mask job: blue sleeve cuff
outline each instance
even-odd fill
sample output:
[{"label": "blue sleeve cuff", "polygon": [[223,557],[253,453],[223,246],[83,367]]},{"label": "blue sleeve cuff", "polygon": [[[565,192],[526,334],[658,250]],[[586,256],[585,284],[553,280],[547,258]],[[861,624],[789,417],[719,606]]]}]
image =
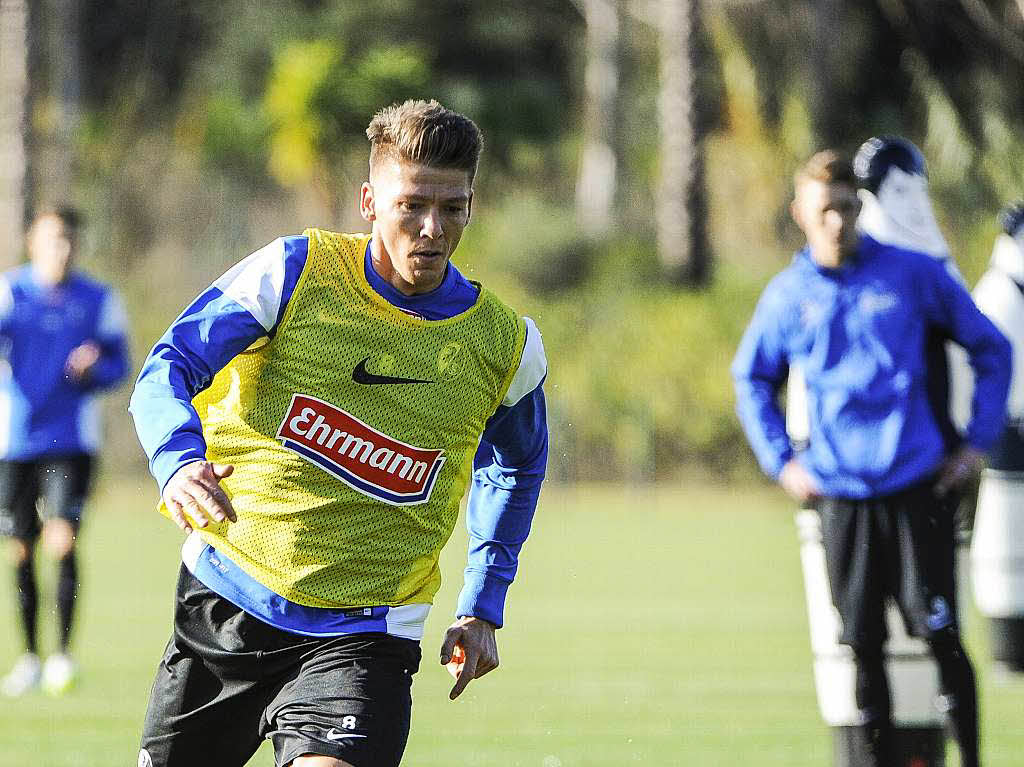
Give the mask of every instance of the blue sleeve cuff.
[{"label": "blue sleeve cuff", "polygon": [[194,435],[180,435],[175,438],[173,447],[166,448],[157,453],[151,461],[151,472],[156,480],[161,493],[168,482],[180,468],[186,464],[199,460],[205,460],[206,445],[201,437]]},{"label": "blue sleeve cuff", "polygon": [[162,492],[167,482],[182,465],[205,458],[206,446],[199,417],[191,402],[194,396],[209,385],[216,373],[266,332],[250,312],[217,288],[211,288],[194,301],[162,336],[146,359],[132,395],[129,410],[133,417],[140,442],[150,460],[150,469]]},{"label": "blue sleeve cuff", "polygon": [[470,615],[484,619],[499,627],[503,624],[503,609],[507,591],[516,574],[520,550],[529,533],[545,472],[548,444],[543,389],[539,386],[513,406],[500,408],[488,424],[474,459],[474,471],[466,518],[470,536],[464,586],[459,598],[457,617]]},{"label": "blue sleeve cuff", "polygon": [[456,617],[472,616],[486,620],[500,628],[503,624],[504,603],[510,583],[501,579],[473,569],[466,568],[464,584],[457,603]]}]

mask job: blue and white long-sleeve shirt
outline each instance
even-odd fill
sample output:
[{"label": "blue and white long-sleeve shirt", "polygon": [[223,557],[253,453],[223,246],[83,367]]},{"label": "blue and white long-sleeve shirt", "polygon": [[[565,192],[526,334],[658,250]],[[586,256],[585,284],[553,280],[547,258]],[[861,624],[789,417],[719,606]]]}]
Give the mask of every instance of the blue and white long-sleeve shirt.
[{"label": "blue and white long-sleeve shirt", "polygon": [[[116,292],[79,272],[72,272],[62,283],[50,286],[37,279],[28,263],[0,275],[0,459],[29,461],[41,458],[97,452],[101,437],[98,393],[119,383],[129,371],[125,313]],[[66,371],[71,350],[88,341],[97,344],[101,355],[84,380],[77,380]]]},{"label": "blue and white long-sleeve shirt", "polygon": [[[152,350],[141,371],[130,405],[139,437],[150,460],[150,468],[161,489],[184,464],[206,457],[201,423],[191,401],[231,359],[250,346],[272,339],[305,266],[309,244],[305,235],[278,238],[225,273],[178,317]],[[548,368],[537,325],[526,317],[527,339],[521,362],[503,402],[486,426],[475,459],[467,513],[470,542],[464,585],[458,601],[457,616],[473,615],[502,626],[505,596],[517,570],[519,551],[529,532],[545,472],[548,444],[543,383]],[[312,608],[288,602],[233,568],[210,566],[211,556],[219,565],[224,557],[193,536],[183,550],[186,563],[206,586],[254,615],[285,630],[316,636],[379,630],[419,638],[389,622],[401,609],[374,608],[365,616],[354,617],[347,611]],[[446,319],[469,309],[477,301],[478,290],[450,263],[441,285],[426,295],[405,296],[380,277],[373,269],[368,246],[363,263],[367,280],[378,293],[400,309],[428,320]]]},{"label": "blue and white long-sleeve shirt", "polygon": [[924,337],[929,326],[938,326],[967,350],[977,383],[965,442],[980,450],[989,450],[1001,432],[1011,369],[1009,344],[939,261],[926,255],[883,245],[864,235],[855,256],[836,270],[817,266],[806,248],[766,287],[732,364],[739,417],[761,467],[774,479],[793,454],[777,398],[791,364],[800,367],[806,383],[809,447],[797,456],[827,496],[858,499],[888,494],[913,484],[936,470],[944,456],[944,443],[928,400]]}]

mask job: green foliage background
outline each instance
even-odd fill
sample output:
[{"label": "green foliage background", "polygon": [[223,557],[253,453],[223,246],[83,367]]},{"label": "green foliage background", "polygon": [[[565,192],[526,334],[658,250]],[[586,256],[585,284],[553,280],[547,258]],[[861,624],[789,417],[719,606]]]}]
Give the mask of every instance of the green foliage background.
[{"label": "green foliage background", "polygon": [[[939,221],[969,283],[982,273],[997,229],[995,214],[1005,202],[1024,195],[1024,72],[1012,49],[1001,46],[953,0],[831,4],[841,36],[835,44],[821,37],[821,5],[807,0],[704,4],[695,73],[698,88],[697,123],[703,135],[715,276],[706,291],[679,292],[662,281],[653,242],[659,155],[657,124],[658,39],[651,10],[623,3],[618,63],[620,100],[613,115],[620,170],[612,236],[602,242],[586,242],[577,231],[572,207],[581,143],[586,20],[570,0],[529,0],[515,4],[441,0],[388,0],[370,5],[312,0],[135,4],[120,0],[110,3],[85,2],[83,114],[77,137],[76,197],[88,215],[86,264],[122,287],[131,313],[137,361],[185,304],[231,264],[271,239],[313,225],[359,231],[355,197],[366,170],[365,126],[377,107],[408,97],[433,97],[476,118],[487,136],[473,220],[455,262],[540,323],[551,364],[548,389],[554,445],[551,474],[564,479],[602,478],[647,481],[696,469],[726,476],[754,473],[735,419],[727,365],[761,287],[801,243],[787,213],[792,169],[826,142],[851,151],[871,133],[906,134],[925,149]],[[141,459],[124,412],[124,391],[110,404],[111,464],[137,469]],[[45,139],[50,119],[46,68],[38,65],[34,86],[33,131]],[[1012,0],[987,0],[985,7],[1015,36],[1024,26]]]}]

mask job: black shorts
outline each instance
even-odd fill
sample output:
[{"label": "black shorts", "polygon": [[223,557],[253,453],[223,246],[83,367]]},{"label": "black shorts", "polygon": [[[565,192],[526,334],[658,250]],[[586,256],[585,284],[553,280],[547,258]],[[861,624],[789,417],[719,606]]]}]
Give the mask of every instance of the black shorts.
[{"label": "black shorts", "polygon": [[93,475],[94,460],[92,455],[84,453],[61,457],[48,457],[30,461],[0,461],[0,534],[28,541],[35,540],[40,530],[40,512],[44,518],[60,518],[69,522],[76,531],[80,525],[82,513]]},{"label": "black shorts", "polygon": [[955,575],[955,513],[959,499],[953,495],[939,499],[933,491],[933,479],[892,495],[864,500],[823,499],[816,504],[821,516],[823,545],[833,601],[843,623],[839,642],[855,647],[878,647],[887,637],[885,618],[886,599],[890,597],[897,602],[909,635],[928,639],[941,632],[957,631]]},{"label": "black shorts", "polygon": [[178,584],[173,634],[157,671],[144,724],[139,765],[158,767],[243,767],[265,738],[273,740],[277,766],[282,767],[305,753],[335,757],[358,767],[395,767],[401,762],[410,726],[412,677],[419,667],[420,643],[380,633],[317,638],[292,634],[266,624],[210,591],[182,566]]}]

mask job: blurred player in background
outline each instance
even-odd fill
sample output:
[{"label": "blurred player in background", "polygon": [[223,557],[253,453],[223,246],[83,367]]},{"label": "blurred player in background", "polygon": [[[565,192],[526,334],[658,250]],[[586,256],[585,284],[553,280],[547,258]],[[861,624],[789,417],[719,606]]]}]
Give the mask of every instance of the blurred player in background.
[{"label": "blurred player in background", "polygon": [[[978,468],[983,454],[999,436],[1009,380],[1009,344],[940,263],[925,254],[879,243],[856,229],[861,206],[852,164],[831,150],[817,154],[796,174],[792,215],[809,240],[790,266],[770,281],[745,332],[732,367],[741,422],[762,468],[801,504],[813,503],[821,514],[824,550],[833,600],[842,622],[840,641],[853,649],[865,764],[891,765],[891,701],[883,658],[886,596],[896,599],[912,634],[926,639],[939,666],[943,694],[965,767],[979,764],[976,693],[973,670],[960,641],[955,615],[953,511],[946,496]],[[927,394],[925,340],[929,326],[939,326],[967,350],[978,381],[965,443],[950,460]],[[794,455],[777,398],[793,363],[801,368],[807,392],[808,448]]]},{"label": "blurred player in background", "polygon": [[[0,531],[9,538],[16,573],[17,597],[26,651],[0,685],[6,696],[22,695],[41,683],[52,695],[64,692],[74,680],[76,668],[69,651],[79,581],[75,546],[100,440],[97,393],[120,382],[128,371],[124,312],[114,291],[73,269],[81,221],[75,210],[63,208],[39,213],[26,236],[30,263],[0,275]],[[38,597],[33,550],[41,532],[45,547],[58,560],[57,595],[58,650],[41,665],[37,641]]]},{"label": "blurred player in background", "polygon": [[382,110],[371,121],[369,179],[361,186],[359,206],[371,234],[339,234],[317,229],[276,240],[230,269],[187,308],[156,345],[143,367],[130,407],[162,494],[163,509],[186,533],[173,634],[157,674],[144,727],[139,764],[173,767],[244,765],[265,737],[272,740],[280,767],[392,767],[402,760],[410,722],[412,676],[418,668],[424,620],[440,582],[438,557],[456,522],[460,500],[468,487],[469,560],[454,622],[443,640],[439,659],[457,677],[450,698],[498,665],[495,630],[502,625],[505,597],[535,510],[546,466],[547,436],[543,387],[547,366],[539,331],[479,284],[468,281],[449,261],[470,218],[481,137],[474,122],[433,102],[411,101]]},{"label": "blurred player in background", "polygon": [[1005,208],[999,216],[1003,231],[999,234],[994,245],[989,267],[980,279],[972,294],[979,308],[1004,332],[1013,347],[1013,374],[1007,410],[1007,422],[1001,437],[990,455],[990,466],[995,469],[1021,471],[1024,454],[1024,199]]},{"label": "blurred player in background", "polygon": [[[974,289],[973,296],[978,306],[1008,338],[1013,348],[1013,369],[1004,430],[989,456],[989,464],[981,479],[978,497],[976,529],[972,547],[972,584],[978,611],[988,619],[990,634],[988,650],[999,667],[1019,672],[1024,671],[1024,582],[1020,565],[1024,560],[1024,400],[1024,200],[1003,209],[1000,216],[1001,232],[995,241],[989,266]],[[968,366],[954,359],[956,418],[960,423],[972,397],[973,383]]]}]

